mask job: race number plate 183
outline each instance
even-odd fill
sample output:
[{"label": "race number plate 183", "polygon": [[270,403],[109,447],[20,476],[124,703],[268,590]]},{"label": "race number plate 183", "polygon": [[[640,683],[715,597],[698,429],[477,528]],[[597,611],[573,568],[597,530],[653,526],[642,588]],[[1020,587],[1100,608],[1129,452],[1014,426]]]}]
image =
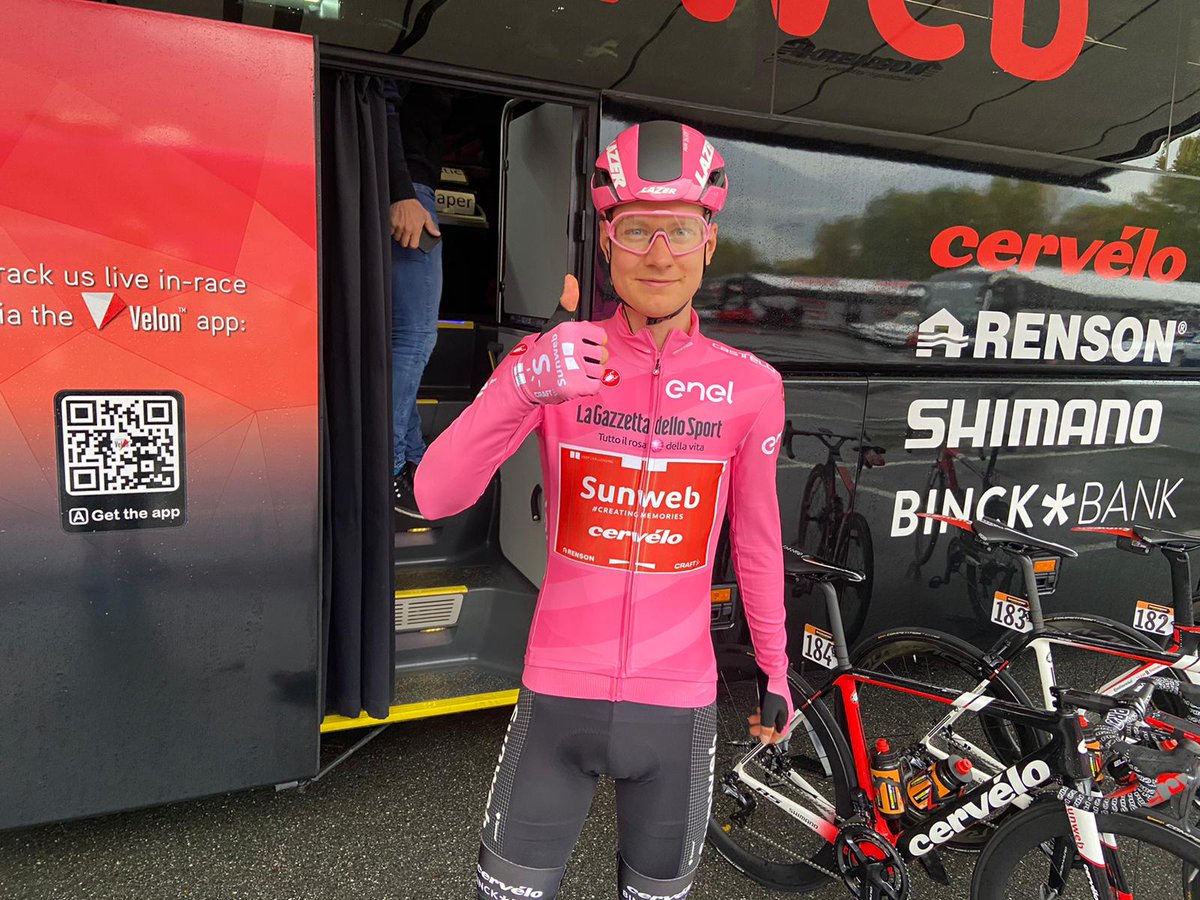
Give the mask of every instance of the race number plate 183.
[{"label": "race number plate 183", "polygon": [[810,624],[805,623],[802,653],[803,657],[826,668],[833,669],[836,665],[836,658],[834,650],[834,642],[831,634]]},{"label": "race number plate 183", "polygon": [[1174,612],[1172,608],[1148,602],[1140,599],[1136,604],[1133,622],[1135,628],[1148,633],[1160,635],[1172,635],[1174,624]]},{"label": "race number plate 183", "polygon": [[1014,631],[1025,632],[1032,630],[1032,626],[1029,620],[1029,602],[1024,598],[997,591],[994,596],[991,618],[992,622]]}]

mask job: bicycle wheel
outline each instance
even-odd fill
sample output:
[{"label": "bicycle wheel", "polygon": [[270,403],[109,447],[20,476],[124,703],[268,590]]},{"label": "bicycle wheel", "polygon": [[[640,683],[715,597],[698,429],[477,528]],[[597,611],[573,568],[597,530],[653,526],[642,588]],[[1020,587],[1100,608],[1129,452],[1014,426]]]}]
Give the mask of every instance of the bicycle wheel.
[{"label": "bicycle wheel", "polygon": [[[837,868],[831,841],[817,834],[785,808],[790,801],[829,823],[850,815],[853,771],[852,754],[829,711],[819,702],[798,714],[785,750],[769,747],[743,762],[758,746],[758,740],[749,736],[747,718],[758,706],[754,654],[746,647],[731,647],[718,649],[717,747],[715,764],[713,808],[708,828],[709,842],[723,858],[756,882],[780,891],[807,892],[824,885]],[[790,669],[787,676],[797,705],[812,694],[812,688]],[[742,762],[744,775],[734,770]]]},{"label": "bicycle wheel", "polygon": [[[975,869],[971,895],[974,900],[1014,900],[1018,898],[1089,898],[1093,896],[1089,876],[1078,858],[1064,804],[1048,800],[1008,817],[981,853]],[[1116,837],[1115,855],[1130,892],[1122,897],[1164,900],[1197,898],[1200,887],[1200,841],[1177,828],[1145,814],[1096,816],[1100,832]]]},{"label": "bicycle wheel", "polygon": [[830,500],[827,479],[833,476],[829,464],[819,464],[814,467],[808,476],[802,497],[796,542],[795,546],[813,555],[824,557],[828,552],[833,528],[835,524],[832,520],[834,513]]},{"label": "bicycle wheel", "polygon": [[[918,567],[924,565],[932,557],[939,535],[940,528],[939,523],[921,519],[915,532],[916,552],[914,565]],[[936,467],[930,472],[924,492],[921,494],[922,500],[929,497],[931,491],[936,491],[940,499],[945,488],[946,477],[942,469]],[[929,535],[924,533],[927,523],[932,525]]]},{"label": "bicycle wheel", "polygon": [[[1041,737],[1034,729],[1015,725],[994,715],[955,708],[934,700],[868,684],[860,684],[858,691],[860,714],[868,744],[885,737],[891,746],[925,760],[956,754],[970,759],[979,778],[993,774],[1041,746]],[[979,687],[988,668],[982,651],[962,640],[932,629],[910,628],[883,632],[869,637],[852,651],[851,662],[858,667],[967,693]],[[1027,706],[1032,702],[1017,682],[1002,670],[989,684],[983,695]],[[961,833],[947,846],[962,850],[977,850],[989,834],[977,826]],[[920,813],[910,816],[915,822]]]},{"label": "bicycle wheel", "polygon": [[862,582],[844,585],[840,590],[839,603],[844,632],[848,643],[852,645],[861,632],[866,620],[873,588],[873,572],[874,562],[872,537],[865,517],[855,512],[847,516],[844,533],[834,561],[838,564],[863,573],[866,577]]}]

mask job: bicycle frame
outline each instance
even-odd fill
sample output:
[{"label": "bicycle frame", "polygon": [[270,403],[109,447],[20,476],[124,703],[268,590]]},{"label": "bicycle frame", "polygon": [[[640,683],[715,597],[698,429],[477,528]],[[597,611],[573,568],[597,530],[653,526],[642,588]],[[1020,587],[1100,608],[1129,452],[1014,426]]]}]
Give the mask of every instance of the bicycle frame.
[{"label": "bicycle frame", "polygon": [[[869,803],[875,829],[908,861],[927,855],[973,825],[1013,806],[1025,808],[1033,801],[1033,792],[1051,783],[1057,774],[1076,786],[1090,786],[1089,760],[1081,750],[1082,732],[1077,717],[1051,709],[1035,709],[978,694],[956,691],[851,665],[843,658],[834,672],[833,680],[808,698],[797,709],[798,714],[834,692],[842,699],[840,724],[853,752],[855,778],[863,810]],[[1051,741],[1018,761],[983,779],[964,795],[944,804],[913,826],[897,830],[881,815],[873,801],[873,787],[867,743],[859,708],[858,691],[860,684],[894,690],[957,707],[974,710],[987,708],[990,715],[1051,734]],[[745,765],[766,749],[759,746],[734,767],[738,780],[831,843],[838,837],[834,806],[795,769],[789,769],[785,776],[814,808],[810,809],[778,792],[745,771]],[[1101,886],[1097,896],[1115,899],[1120,895],[1111,889],[1120,883],[1119,871],[1101,848],[1113,842],[1100,832],[1094,813],[1070,809],[1076,849],[1089,868],[1094,883]]]},{"label": "bicycle frame", "polygon": [[977,467],[971,464],[959,449],[944,446],[940,448],[938,457],[931,467],[931,474],[940,472],[946,477],[945,489],[957,494],[961,490],[957,468],[959,464],[979,477],[984,491],[992,486],[1000,448],[993,448],[984,471],[980,473]]},{"label": "bicycle frame", "polygon": [[[1015,634],[1001,645],[999,652],[993,656],[993,668],[977,686],[976,692],[983,693],[996,675],[1027,649],[1033,649],[1037,666],[1042,703],[1047,710],[1055,707],[1054,689],[1058,686],[1052,648],[1057,645],[1124,658],[1139,664],[1097,689],[1101,694],[1115,694],[1130,686],[1137,680],[1170,669],[1180,672],[1192,683],[1200,683],[1200,629],[1193,624],[1190,590],[1190,563],[1186,554],[1168,556],[1172,572],[1173,598],[1177,620],[1185,623],[1175,625],[1172,645],[1159,653],[1146,648],[1102,639],[1055,632],[1047,628],[1043,615],[1032,561],[1027,555],[1015,554],[1022,568],[1032,631],[1026,634]],[[935,726],[935,730],[949,729],[966,710],[959,709],[948,715]],[[994,762],[984,751],[973,747],[973,751]],[[936,748],[926,746],[931,753],[938,754]]]},{"label": "bicycle frame", "polygon": [[[788,430],[786,436],[788,455],[795,458],[791,448],[791,440],[800,436],[817,438],[827,450],[827,457],[823,465],[828,473],[824,480],[827,488],[826,494],[832,508],[843,504],[836,488],[839,477],[847,494],[848,502],[839,512],[835,537],[832,547],[836,547],[840,542],[846,518],[855,510],[857,481],[864,466],[864,456],[868,449],[865,436],[837,435],[816,431],[802,431]],[[863,444],[855,449],[856,459],[853,474],[842,459],[842,445],[851,440],[859,440]]]},{"label": "bicycle frame", "polygon": [[[929,854],[972,826],[1010,807],[1026,808],[1033,800],[1033,793],[1059,776],[1069,785],[1088,790],[1091,785],[1090,761],[1082,741],[1082,729],[1077,716],[1059,711],[1053,703],[1040,710],[984,695],[991,680],[966,693],[851,665],[839,616],[837,594],[828,582],[817,582],[828,607],[837,661],[832,680],[798,705],[796,728],[804,727],[803,712],[834,692],[841,698],[839,724],[852,749],[859,811],[871,811],[873,828],[893,844],[904,859],[910,861]],[[952,706],[955,712],[988,710],[988,715],[1052,735],[1050,741],[1010,766],[994,760],[996,772],[988,777],[976,771],[977,784],[963,796],[945,803],[915,824],[897,831],[876,807],[867,740],[860,712],[858,692],[860,684],[897,691]],[[767,748],[763,744],[744,757],[733,768],[739,781],[832,844],[839,832],[835,807],[800,773],[790,767],[784,777],[813,806],[812,810],[778,792],[746,771],[746,765]],[[1126,894],[1114,837],[1101,833],[1094,813],[1067,807],[1075,848],[1087,868],[1095,896],[1107,900],[1117,900]],[[969,744],[970,751],[992,759]],[[1200,658],[1192,661],[1200,670]]]}]

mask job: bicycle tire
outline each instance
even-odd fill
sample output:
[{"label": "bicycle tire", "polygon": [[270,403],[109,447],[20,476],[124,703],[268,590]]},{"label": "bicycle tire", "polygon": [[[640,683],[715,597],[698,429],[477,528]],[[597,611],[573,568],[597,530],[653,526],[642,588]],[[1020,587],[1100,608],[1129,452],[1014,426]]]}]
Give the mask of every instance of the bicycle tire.
[{"label": "bicycle tire", "polygon": [[[906,628],[886,631],[870,636],[853,649],[850,660],[854,666],[935,684],[945,681],[946,666],[967,680],[957,685],[942,685],[972,690],[989,669],[983,651],[961,639],[933,629]],[[995,759],[1007,765],[1036,750],[1043,742],[1042,736],[1028,726],[1018,726],[985,712],[963,712],[959,721],[975,722]],[[875,689],[859,688],[860,712],[869,741],[879,737],[908,739],[919,732],[919,726],[910,732],[916,719],[909,716],[896,725],[900,732],[885,732],[894,714],[891,703],[873,716],[872,699]],[[995,675],[987,692],[988,696],[1025,706],[1034,705],[1020,684],[1004,670]],[[968,829],[948,844],[953,850],[977,850],[988,837],[983,829]],[[922,708],[936,711],[935,722],[950,710],[948,706],[929,699]],[[905,696],[889,689],[879,689],[890,699]],[[982,761],[977,757],[972,760],[978,766]],[[931,733],[927,728],[920,739]]]},{"label": "bicycle tire", "polygon": [[[839,600],[844,632],[847,642],[853,644],[863,629],[869,610],[873,587],[873,541],[867,521],[860,513],[852,512],[847,516],[844,529],[834,563],[861,570],[865,577],[861,583],[846,584],[840,589]],[[860,564],[851,551],[852,544],[858,546],[858,552],[862,559]]]},{"label": "bicycle tire", "polygon": [[[820,869],[837,871],[832,844],[822,844],[810,857],[818,868],[803,861],[788,864],[773,862],[751,849],[742,838],[748,836],[745,826],[727,820],[715,797],[708,825],[708,839],[714,850],[735,868],[754,881],[772,889],[789,892],[808,892],[827,884],[830,879]],[[821,701],[808,706],[793,729],[791,740],[792,745],[804,734],[827,763],[837,817],[846,818],[852,813],[855,778],[852,752],[832,715]],[[748,669],[751,677],[755,665],[753,652],[747,647],[731,647],[718,650],[718,662],[723,679],[732,661]],[[795,702],[811,697],[815,690],[797,673],[789,668],[788,679]],[[726,774],[718,761],[714,775],[714,791],[720,791]],[[774,839],[778,845],[786,840],[786,835],[775,835]],[[720,721],[720,691],[718,701],[718,717]]]},{"label": "bicycle tire", "polygon": [[[935,521],[928,536],[924,532],[925,526],[929,520],[920,520],[914,534],[916,547],[916,555],[914,563],[916,567],[922,566],[929,561],[933,554],[938,540],[940,527]],[[930,496],[930,491],[936,491],[939,498],[943,495],[946,485],[945,473],[939,468],[935,467],[931,472],[926,484],[925,489],[921,496],[923,501]]]},{"label": "bicycle tire", "polygon": [[[807,479],[802,496],[795,546],[810,554],[823,558],[828,555],[831,529],[828,520],[834,513],[826,488],[826,481],[833,477],[833,472],[828,472],[831,463],[820,463],[813,467]],[[809,525],[817,525],[816,541],[809,541]]]},{"label": "bicycle tire", "polygon": [[[1009,816],[982,851],[976,864],[972,886],[971,900],[1010,900],[1017,897],[1036,897],[1040,892],[1023,882],[1015,890],[1011,883],[1026,854],[1047,844],[1062,841],[1071,842],[1071,828],[1065,807],[1061,802],[1049,800]],[[1177,872],[1163,871],[1158,874],[1163,886],[1155,884],[1137,895],[1163,900],[1173,895],[1162,892],[1177,878],[1180,897],[1196,900],[1200,866],[1200,841],[1174,825],[1146,812],[1124,815],[1096,815],[1100,832],[1115,835],[1119,847],[1122,838],[1141,841],[1178,860],[1181,866]],[[1078,890],[1071,891],[1064,896],[1091,896],[1090,886],[1082,872],[1068,873],[1068,879],[1077,878]]]}]

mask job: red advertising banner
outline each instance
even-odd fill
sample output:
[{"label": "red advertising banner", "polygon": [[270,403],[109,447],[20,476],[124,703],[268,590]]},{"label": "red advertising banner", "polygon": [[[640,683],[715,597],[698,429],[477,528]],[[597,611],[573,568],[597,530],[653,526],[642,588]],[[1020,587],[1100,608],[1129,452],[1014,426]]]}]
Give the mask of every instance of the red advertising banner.
[{"label": "red advertising banner", "polygon": [[[1089,18],[1089,0],[1059,0],[1057,25],[1049,41],[1032,45],[1026,42],[1027,0],[994,0],[992,14],[991,55],[999,67],[1019,77],[1035,81],[1052,80],[1067,72],[1078,59],[1084,46]],[[965,39],[962,27],[957,24],[929,25],[903,0],[868,0],[869,15],[885,42],[903,55],[920,60],[945,60],[964,51]],[[832,0],[772,0],[772,8],[779,27],[786,34],[805,37],[815,34],[823,27]],[[683,8],[693,17],[706,22],[723,22],[733,14],[739,0],[682,0]],[[602,0],[614,4],[620,0]]]},{"label": "red advertising banner", "polygon": [[[129,471],[176,467],[186,451],[192,512],[212,507],[241,487],[262,498],[262,469],[277,450],[315,443],[317,380],[316,190],[312,44],[308,38],[139,11],[115,11],[75,0],[35,0],[4,11],[10,35],[38,35],[38,39],[7,41],[0,59],[0,81],[20,89],[0,92],[0,459],[8,473],[0,498],[46,514],[60,503],[53,486],[78,463],[96,468],[96,478],[123,466]],[[84,454],[56,461],[54,393],[58,390],[178,390],[186,397],[186,446],[153,441],[137,426],[136,398],[123,407],[130,415],[99,415]],[[158,523],[181,525],[187,516],[179,497],[179,515]],[[128,494],[139,493],[137,478],[127,478]],[[259,469],[234,476],[241,463]]]},{"label": "red advertising banner", "polygon": [[560,462],[560,490],[556,550],[562,556],[597,566],[627,570],[636,565],[638,571],[669,574],[705,566],[725,463],[702,460],[653,458],[562,446]]},{"label": "red advertising banner", "polygon": [[318,310],[314,43],[305,36],[77,0],[29,0],[5,5],[0,56],[0,327],[0,555],[4,556],[6,617],[0,636],[1,755],[9,775],[0,786],[0,828],[100,813],[303,777],[315,767],[319,679]]}]

